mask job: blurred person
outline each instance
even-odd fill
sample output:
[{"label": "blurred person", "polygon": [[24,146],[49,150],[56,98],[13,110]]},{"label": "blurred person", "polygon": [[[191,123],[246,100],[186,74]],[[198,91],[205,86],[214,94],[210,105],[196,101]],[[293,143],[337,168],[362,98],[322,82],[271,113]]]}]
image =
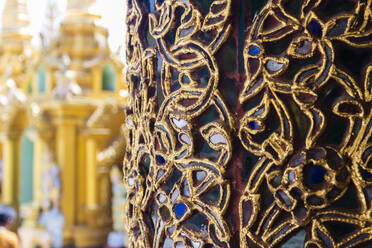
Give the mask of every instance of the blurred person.
[{"label": "blurred person", "polygon": [[2,205],[0,207],[0,247],[3,248],[18,248],[19,246],[19,241],[17,235],[13,232],[9,230],[10,227],[16,217],[16,213],[14,209],[8,206]]}]

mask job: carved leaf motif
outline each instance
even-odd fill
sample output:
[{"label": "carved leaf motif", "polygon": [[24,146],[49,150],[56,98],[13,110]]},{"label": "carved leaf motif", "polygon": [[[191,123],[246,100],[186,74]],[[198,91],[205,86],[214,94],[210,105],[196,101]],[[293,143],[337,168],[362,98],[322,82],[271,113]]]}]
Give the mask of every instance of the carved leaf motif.
[{"label": "carved leaf motif", "polygon": [[175,138],[173,133],[169,127],[165,122],[158,122],[155,126],[158,140],[160,143],[159,145],[163,148],[163,152],[168,153],[168,154],[175,149],[175,145],[176,143]]},{"label": "carved leaf motif", "polygon": [[244,88],[239,98],[240,102],[242,103],[258,94],[260,91],[264,89],[265,85],[264,79],[262,77],[258,77],[253,80],[247,79],[247,80],[244,85]]},{"label": "carved leaf motif", "polygon": [[368,48],[372,47],[372,31],[371,31],[367,33],[366,32],[358,33],[347,34],[337,37],[341,40],[352,46],[359,48]]},{"label": "carved leaf motif", "polygon": [[314,108],[311,108],[310,110],[305,113],[307,114],[310,121],[310,128],[306,138],[306,145],[308,148],[313,146],[313,145],[315,141],[321,133],[323,131],[325,123],[325,117],[323,113],[318,109]]},{"label": "carved leaf motif", "polygon": [[163,8],[162,6],[161,13],[159,19],[153,14],[149,14],[149,27],[151,35],[155,38],[159,38],[164,36],[172,27],[172,23],[174,18],[174,12],[173,14],[174,8],[176,6],[170,6],[169,4],[165,4]]},{"label": "carved leaf motif", "polygon": [[281,39],[291,34],[297,30],[293,28],[293,26],[288,25],[284,25],[284,26],[280,28],[273,31],[267,33],[263,39],[263,41],[276,41]]},{"label": "carved leaf motif", "polygon": [[317,99],[317,95],[315,92],[305,89],[299,88],[293,90],[293,95],[294,99],[300,106],[304,105],[305,106],[310,106],[314,104]]},{"label": "carved leaf motif", "polygon": [[341,101],[340,101],[334,106],[333,111],[336,114],[342,117],[348,118],[353,117],[362,117],[364,113],[363,106],[358,102],[354,100],[343,100]]},{"label": "carved leaf motif", "polygon": [[372,6],[372,1],[358,1],[355,15],[351,16],[348,27],[349,31],[353,32],[360,32],[360,31],[364,32],[372,16],[372,10],[371,12]]},{"label": "carved leaf motif", "polygon": [[303,36],[299,36],[301,37],[298,37],[292,41],[288,49],[288,54],[296,58],[305,58],[313,56],[313,55],[315,51],[315,44],[309,37]]},{"label": "carved leaf motif", "polygon": [[271,75],[269,76],[276,76],[280,74],[284,71],[285,71],[289,63],[288,59],[284,58],[278,59],[269,57],[265,59],[265,67],[266,71]]},{"label": "carved leaf motif", "polygon": [[194,34],[200,30],[201,26],[201,15],[199,11],[195,9],[189,9],[186,13],[182,15],[181,20],[181,24],[178,28],[176,34],[176,38],[175,43],[178,43],[183,41],[187,42],[187,39],[190,39]]},{"label": "carved leaf motif", "polygon": [[226,0],[218,0],[213,2],[210,8],[210,10],[207,16],[205,17],[202,28],[202,31],[206,32],[215,29],[219,29],[221,28],[223,23],[225,23],[227,18],[228,18],[230,6],[230,1]]},{"label": "carved leaf motif", "polygon": [[267,116],[269,112],[270,108],[270,101],[268,97],[269,96],[265,96],[259,104],[259,105],[250,110],[243,118],[240,123],[239,137],[244,140],[243,144],[246,148],[252,152],[256,153],[260,153],[261,149],[261,144],[257,144],[252,138],[252,134],[253,135],[263,132],[266,128],[263,123]]},{"label": "carved leaf motif", "polygon": [[[219,163],[223,165],[226,165],[229,160],[231,156],[232,151],[231,142],[229,138],[228,139],[229,136],[226,131],[221,124],[220,124],[216,122],[212,122],[204,126],[200,129],[200,131],[203,137],[208,143],[210,147],[217,151],[220,151],[221,155],[220,153]],[[224,156],[227,155],[227,157]]]},{"label": "carved leaf motif", "polygon": [[[240,206],[239,210],[241,219],[240,218],[242,228],[250,228],[255,220],[256,220],[258,212],[257,210],[258,210],[257,206],[260,199],[260,195],[258,194],[247,194],[240,199]],[[251,210],[249,211],[246,210]]]}]

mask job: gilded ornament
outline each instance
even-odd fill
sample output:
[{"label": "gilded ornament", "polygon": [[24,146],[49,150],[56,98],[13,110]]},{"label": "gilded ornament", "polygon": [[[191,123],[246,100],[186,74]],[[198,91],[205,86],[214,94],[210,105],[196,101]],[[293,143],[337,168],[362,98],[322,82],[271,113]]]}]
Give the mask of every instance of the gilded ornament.
[{"label": "gilded ornament", "polygon": [[[371,210],[372,192],[372,137],[372,59],[366,58],[357,75],[346,68],[340,47],[355,51],[372,47],[372,0],[354,1],[349,9],[334,15],[323,14],[330,1],[322,0],[308,0],[298,3],[298,8],[290,8],[294,1],[284,0],[265,1],[245,30],[235,27],[239,8],[253,8],[250,4],[230,0],[198,1],[156,0],[153,4],[135,0],[129,0],[128,8],[127,60],[128,64],[127,79],[130,98],[125,126],[127,133],[127,145],[124,162],[124,179],[127,190],[126,222],[129,233],[129,247],[280,247],[293,237],[306,231],[303,241],[305,248],[326,247],[365,247],[372,242]],[[242,57],[242,72],[226,73],[229,67],[220,56],[228,55],[230,43],[244,35],[244,44],[229,56]],[[237,83],[229,86],[228,78],[234,78]],[[232,105],[228,96],[237,92]],[[242,9],[239,25],[245,17]],[[352,207],[349,201],[354,201],[358,206]]]}]

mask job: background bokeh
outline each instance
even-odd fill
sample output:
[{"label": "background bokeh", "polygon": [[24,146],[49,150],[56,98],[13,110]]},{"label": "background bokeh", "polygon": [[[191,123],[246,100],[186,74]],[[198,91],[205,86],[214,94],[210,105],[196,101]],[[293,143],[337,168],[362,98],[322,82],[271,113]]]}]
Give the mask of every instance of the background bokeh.
[{"label": "background bokeh", "polygon": [[[124,44],[125,32],[125,18],[126,10],[125,1],[121,0],[97,0],[95,5],[93,7],[93,12],[101,15],[103,17],[99,22],[101,25],[108,29],[109,33],[108,41],[111,49],[115,52]],[[47,23],[47,5],[54,1],[58,7],[59,18],[57,18],[57,24],[62,18],[66,12],[67,4],[67,0],[27,0],[31,23],[31,30],[33,37],[32,44],[38,48],[41,46],[41,42],[39,34],[45,31]],[[3,11],[5,0],[0,0],[0,14]],[[121,50],[121,54],[123,58],[123,53]],[[0,26],[1,24],[1,17],[0,19]]]}]

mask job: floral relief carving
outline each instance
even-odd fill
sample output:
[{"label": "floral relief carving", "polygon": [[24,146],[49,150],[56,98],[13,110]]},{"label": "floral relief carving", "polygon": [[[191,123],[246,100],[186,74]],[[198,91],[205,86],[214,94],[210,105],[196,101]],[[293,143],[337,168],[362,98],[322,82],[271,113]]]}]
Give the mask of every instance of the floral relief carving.
[{"label": "floral relief carving", "polygon": [[[290,238],[305,230],[304,244],[305,248],[326,247],[364,247],[372,241],[371,211],[372,191],[372,104],[372,58],[363,59],[358,72],[342,57],[344,51],[365,52],[372,47],[372,0],[350,1],[352,8],[333,15],[324,14],[330,0],[306,0],[298,4],[299,9],[290,8],[291,0],[268,0],[246,26],[241,57],[244,65],[237,84],[229,87],[238,88],[235,109],[226,97],[226,66],[220,57],[237,31],[234,21],[237,3],[230,0],[199,1],[156,0],[148,2],[129,0],[127,20],[127,80],[130,97],[125,126],[127,141],[124,163],[124,180],[127,190],[126,225],[129,231],[129,247],[280,247]],[[241,162],[250,169],[245,183],[239,182],[237,173],[244,174],[240,161],[241,153],[257,158]]]}]

